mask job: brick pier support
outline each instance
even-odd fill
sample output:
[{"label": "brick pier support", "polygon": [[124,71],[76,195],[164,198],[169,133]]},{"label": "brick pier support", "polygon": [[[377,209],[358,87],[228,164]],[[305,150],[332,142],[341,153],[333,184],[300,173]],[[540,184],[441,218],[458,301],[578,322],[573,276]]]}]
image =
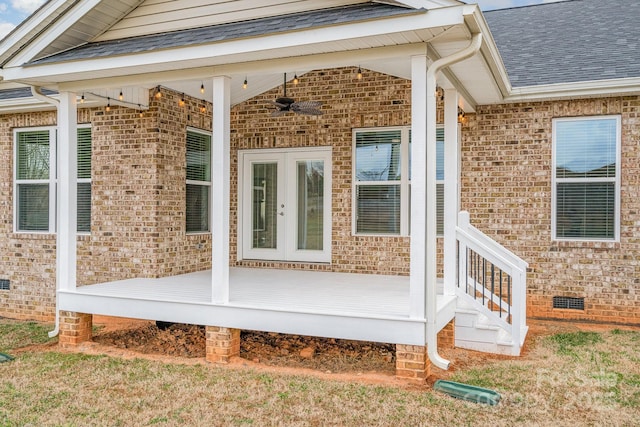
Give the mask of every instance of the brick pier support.
[{"label": "brick pier support", "polygon": [[63,348],[72,348],[77,346],[83,342],[91,340],[92,336],[92,315],[89,314],[65,311],[60,311],[59,345]]},{"label": "brick pier support", "polygon": [[438,334],[438,347],[441,349],[451,349],[455,348],[455,319],[452,319]]},{"label": "brick pier support", "polygon": [[239,356],[240,352],[240,329],[236,329],[212,326],[206,326],[206,360],[210,362],[224,364],[228,363],[232,357]]},{"label": "brick pier support", "polygon": [[431,363],[428,358],[426,346],[417,346],[396,344],[396,377],[400,379],[407,380],[418,383],[424,383],[426,379],[431,373]]}]

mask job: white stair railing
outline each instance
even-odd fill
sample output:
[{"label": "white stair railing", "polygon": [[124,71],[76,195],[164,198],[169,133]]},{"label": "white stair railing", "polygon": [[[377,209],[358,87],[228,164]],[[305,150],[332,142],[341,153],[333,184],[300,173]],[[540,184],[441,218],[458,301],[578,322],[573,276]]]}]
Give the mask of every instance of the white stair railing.
[{"label": "white stair railing", "polygon": [[469,212],[463,211],[459,213],[458,225],[456,229],[456,235],[458,246],[458,272],[456,293],[458,297],[470,303],[473,307],[510,333],[514,344],[521,346],[524,341],[524,334],[526,330],[526,272],[528,264],[523,260],[470,224]]}]

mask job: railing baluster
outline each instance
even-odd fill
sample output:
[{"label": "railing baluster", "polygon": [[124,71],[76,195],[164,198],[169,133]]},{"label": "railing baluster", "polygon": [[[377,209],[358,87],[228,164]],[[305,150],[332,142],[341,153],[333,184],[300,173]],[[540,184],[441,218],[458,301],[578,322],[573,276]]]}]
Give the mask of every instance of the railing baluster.
[{"label": "railing baluster", "polygon": [[508,275],[507,278],[507,285],[508,299],[507,297],[508,303],[508,319],[510,319],[511,315],[511,307],[512,303],[511,298],[511,288],[512,280],[511,276]]},{"label": "railing baluster", "polygon": [[482,259],[482,304],[485,305],[485,301],[486,283],[486,260],[483,256]]},{"label": "railing baluster", "polygon": [[[491,294],[494,295],[495,293],[495,267],[492,263],[491,265]],[[493,309],[494,305],[493,303],[493,299],[492,297],[491,310],[491,311],[495,311]]]},{"label": "railing baluster", "polygon": [[477,288],[479,277],[479,260],[478,258],[479,256],[477,252],[475,254],[475,258],[474,287],[474,299],[477,299]]},{"label": "railing baluster", "polygon": [[502,316],[502,312],[503,292],[503,272],[504,271],[500,270],[499,277],[499,291],[500,289],[499,298],[499,303],[500,315],[500,319]]}]

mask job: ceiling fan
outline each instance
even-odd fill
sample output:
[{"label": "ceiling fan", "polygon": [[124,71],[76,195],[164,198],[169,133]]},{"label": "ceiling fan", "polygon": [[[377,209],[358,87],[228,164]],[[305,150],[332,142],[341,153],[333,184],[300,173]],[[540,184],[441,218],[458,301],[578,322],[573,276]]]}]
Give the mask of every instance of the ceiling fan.
[{"label": "ceiling fan", "polygon": [[322,102],[318,101],[302,101],[296,102],[294,99],[287,97],[287,83],[286,72],[284,75],[284,92],[283,96],[278,98],[274,101],[268,101],[275,106],[275,111],[272,112],[271,116],[275,117],[283,115],[290,111],[297,114],[310,115],[322,115],[323,113],[320,109]]}]

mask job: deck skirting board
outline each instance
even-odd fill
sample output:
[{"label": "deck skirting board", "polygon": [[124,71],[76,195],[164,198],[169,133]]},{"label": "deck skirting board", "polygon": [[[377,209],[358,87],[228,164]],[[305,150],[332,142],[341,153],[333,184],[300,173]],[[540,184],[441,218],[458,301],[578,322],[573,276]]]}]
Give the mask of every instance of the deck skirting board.
[{"label": "deck skirting board", "polygon": [[425,345],[425,320],[381,318],[323,313],[310,313],[260,308],[254,308],[191,302],[163,301],[59,291],[59,310],[63,310],[122,317],[130,317],[201,325],[220,326],[249,330],[255,330],[291,334],[316,336],[412,345]]}]

